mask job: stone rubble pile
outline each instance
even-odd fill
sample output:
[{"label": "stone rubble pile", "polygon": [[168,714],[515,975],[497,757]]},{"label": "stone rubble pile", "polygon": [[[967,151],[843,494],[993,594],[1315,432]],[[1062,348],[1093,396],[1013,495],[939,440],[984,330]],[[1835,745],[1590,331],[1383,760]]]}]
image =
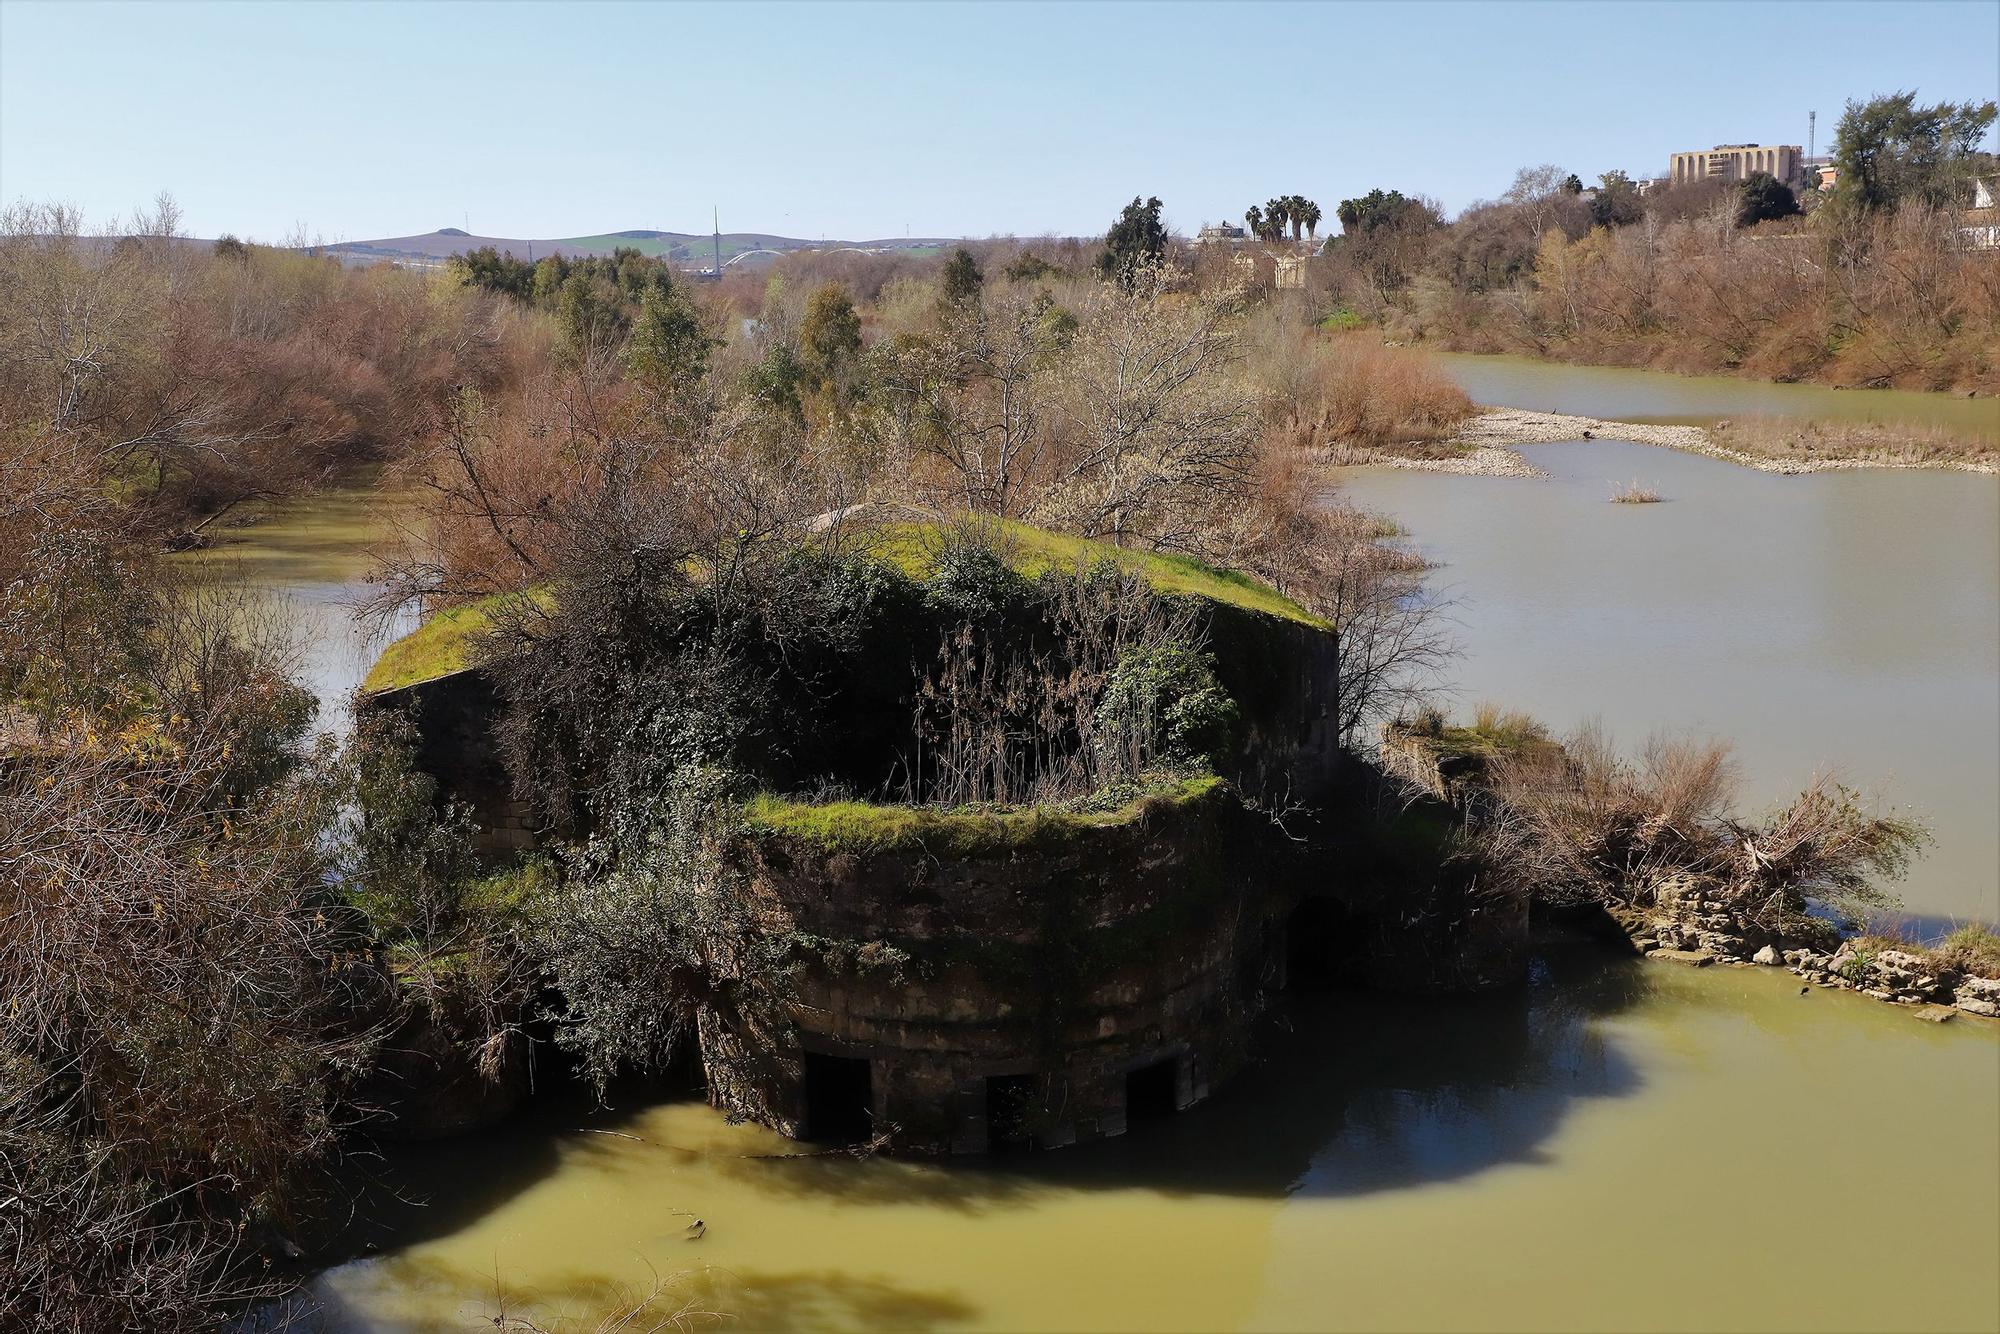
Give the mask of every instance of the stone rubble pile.
[{"label": "stone rubble pile", "polygon": [[1778,933],[1746,918],[1715,893],[1700,886],[1668,884],[1658,890],[1654,907],[1619,915],[1636,948],[1649,957],[1699,966],[1714,964],[1750,964],[1780,966],[1818,985],[1856,991],[1879,1000],[1925,1008],[1924,1017],[1942,1021],[1959,1012],[2000,1019],[2000,978],[1966,975],[1921,953],[1891,948],[1870,949],[1848,940],[1826,947],[1785,939]]}]

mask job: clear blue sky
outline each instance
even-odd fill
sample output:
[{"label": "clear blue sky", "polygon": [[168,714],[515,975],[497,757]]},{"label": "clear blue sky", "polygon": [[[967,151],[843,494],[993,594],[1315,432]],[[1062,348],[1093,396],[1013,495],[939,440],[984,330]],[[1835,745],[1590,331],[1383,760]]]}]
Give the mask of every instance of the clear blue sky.
[{"label": "clear blue sky", "polygon": [[1516,167],[1549,160],[1589,178],[1611,167],[1659,175],[1671,151],[1730,141],[1805,142],[1807,111],[1817,108],[1823,148],[1846,98],[1914,87],[1928,100],[2000,96],[2000,3],[1548,3],[671,6],[664,4],[59,3],[0,0],[0,198],[74,202],[100,221],[170,189],[193,233],[359,240],[466,223],[479,234],[547,238],[645,226],[705,232],[713,203],[725,228],[858,239],[891,234],[1094,233],[1136,192],[1162,196],[1172,225],[1187,230],[1277,193],[1304,193],[1326,207],[1377,185],[1433,195],[1451,210],[1504,191]]}]

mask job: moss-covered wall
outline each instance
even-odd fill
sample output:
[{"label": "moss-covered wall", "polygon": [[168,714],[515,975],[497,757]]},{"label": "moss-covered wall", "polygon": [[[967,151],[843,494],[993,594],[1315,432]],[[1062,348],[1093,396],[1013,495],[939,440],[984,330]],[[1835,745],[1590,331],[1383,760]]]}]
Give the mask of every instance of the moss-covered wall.
[{"label": "moss-covered wall", "polygon": [[[1037,830],[949,830],[939,846],[918,836],[873,842],[801,819],[753,823],[741,844],[757,905],[771,927],[851,947],[809,965],[800,978],[794,1051],[780,1050],[765,1069],[758,1105],[737,1108],[793,1131],[805,1122],[806,1089],[795,1071],[805,1050],[869,1060],[879,1124],[894,1124],[904,1148],[974,1152],[988,1147],[987,1080],[1025,1074],[1036,1080],[1037,1141],[1051,1145],[1123,1130],[1128,1073],[1163,1060],[1176,1063],[1183,1102],[1196,1099],[1235,1067],[1267,976],[1271,944],[1290,897],[1292,845],[1225,787],[1212,784],[1138,802],[1109,816],[1045,825]],[[729,1033],[708,1033],[729,1048],[711,1054],[739,1055],[746,1045]],[[896,968],[876,963],[889,950],[903,960]]]}]

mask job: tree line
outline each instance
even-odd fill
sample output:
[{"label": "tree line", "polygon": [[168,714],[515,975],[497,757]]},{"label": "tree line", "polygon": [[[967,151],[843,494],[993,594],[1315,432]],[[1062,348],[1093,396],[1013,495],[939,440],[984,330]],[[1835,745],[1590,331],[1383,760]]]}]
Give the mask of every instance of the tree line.
[{"label": "tree line", "polygon": [[1502,199],[1473,205],[1449,222],[1434,202],[1379,189],[1339,205],[1342,234],[1329,240],[1315,282],[1328,304],[1406,341],[1426,340],[1455,350],[1501,352],[1689,371],[1730,371],[1773,378],[1927,389],[1995,389],[1993,345],[2000,334],[2000,299],[1991,262],[1960,229],[1976,176],[1993,177],[1997,162],[1977,147],[1996,119],[1993,102],[1920,105],[1910,93],[1851,103],[1836,126],[1834,190],[1801,193],[1761,172],[1739,182],[1707,179],[1641,191],[1623,172],[1606,172],[1591,188],[1553,164],[1521,170]]}]

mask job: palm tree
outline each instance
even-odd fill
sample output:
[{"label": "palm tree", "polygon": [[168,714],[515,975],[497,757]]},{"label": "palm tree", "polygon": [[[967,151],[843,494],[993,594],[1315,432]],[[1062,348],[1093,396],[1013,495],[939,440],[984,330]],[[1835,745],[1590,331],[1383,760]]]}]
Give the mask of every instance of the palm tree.
[{"label": "palm tree", "polygon": [[1257,206],[1253,205],[1246,210],[1244,217],[1245,222],[1251,235],[1259,239],[1264,239],[1265,226],[1263,212]]},{"label": "palm tree", "polygon": [[1316,247],[1316,227],[1322,216],[1322,211],[1315,201],[1302,200],[1299,215],[1303,221],[1306,229],[1309,245]]},{"label": "palm tree", "polygon": [[1290,217],[1291,206],[1290,197],[1280,196],[1266,202],[1265,211],[1268,229],[1263,239],[1270,243],[1281,240]]}]

